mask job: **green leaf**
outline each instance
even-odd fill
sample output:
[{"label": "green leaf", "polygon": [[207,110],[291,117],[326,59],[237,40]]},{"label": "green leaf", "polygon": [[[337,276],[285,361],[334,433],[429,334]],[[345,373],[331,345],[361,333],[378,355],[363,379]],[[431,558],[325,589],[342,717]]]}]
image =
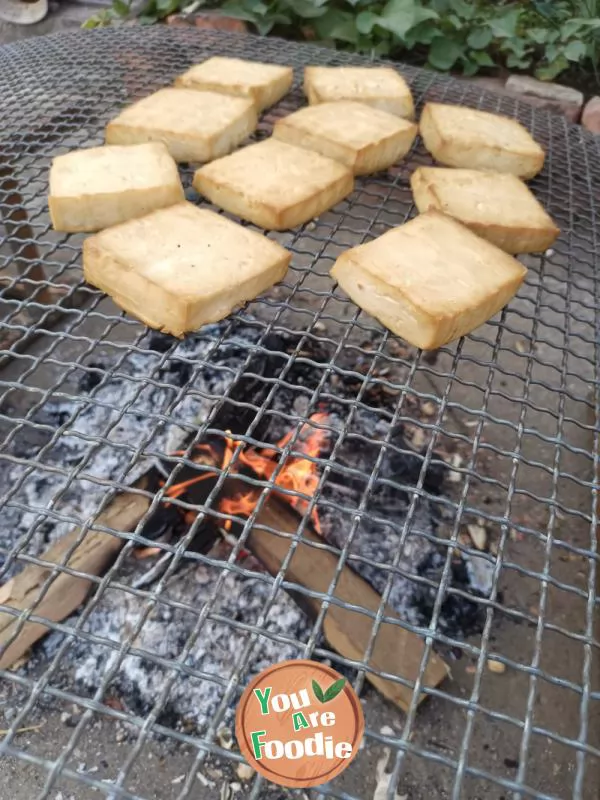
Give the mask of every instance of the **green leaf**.
[{"label": "green leaf", "polygon": [[324,702],[328,702],[332,700],[342,691],[344,686],[346,682],[346,678],[340,678],[330,685],[326,691],[324,695]]},{"label": "green leaf", "polygon": [[494,36],[500,38],[516,36],[517,27],[521,13],[521,9],[513,7],[505,11],[500,15],[489,20],[489,26]]},{"label": "green leaf", "polygon": [[550,63],[540,66],[535,71],[535,76],[541,80],[550,81],[554,80],[554,79],[569,66],[569,63],[562,53]]},{"label": "green leaf", "polygon": [[432,43],[435,38],[439,36],[439,30],[437,24],[431,20],[426,20],[412,28],[407,34],[404,40],[405,46],[410,49],[414,47],[416,44],[429,45]]},{"label": "green leaf", "polygon": [[474,51],[470,53],[471,60],[472,58],[478,66],[483,67],[492,67],[496,66],[495,62],[487,52],[478,51]]},{"label": "green leaf", "polygon": [[527,31],[527,35],[530,40],[536,44],[544,44],[550,40],[550,33],[549,29],[545,28],[531,28]]},{"label": "green leaf", "polygon": [[402,40],[411,29],[423,21],[430,19],[438,19],[438,15],[434,10],[425,8],[415,3],[415,0],[388,0],[380,16],[379,25],[389,31]]},{"label": "green leaf", "polygon": [[475,75],[479,71],[479,67],[477,63],[468,59],[463,59],[462,64],[462,71],[465,76],[470,76]]},{"label": "green leaf", "polygon": [[560,32],[563,40],[570,39],[575,35],[589,35],[594,31],[600,29],[600,17],[592,19],[576,18],[566,21],[561,27]]},{"label": "green leaf", "polygon": [[312,688],[316,698],[322,703],[326,702],[325,701],[323,692],[317,681],[313,679],[312,682]]},{"label": "green leaf", "polygon": [[451,69],[463,53],[463,49],[460,44],[450,39],[446,39],[442,37],[437,37],[433,42],[428,57],[429,63],[436,69],[443,71]]},{"label": "green leaf", "polygon": [[454,11],[457,14],[465,20],[469,20],[473,18],[474,14],[476,13],[476,9],[473,3],[466,2],[466,0],[450,0],[449,5]]},{"label": "green leaf", "polygon": [[355,18],[352,13],[335,9],[329,9],[325,15],[317,19],[314,24],[318,37],[322,39],[328,39],[346,42],[353,44],[358,42],[359,37],[355,22]]},{"label": "green leaf", "polygon": [[223,5],[223,10],[228,16],[254,23],[258,19],[259,13],[256,11],[248,7],[243,3],[238,0],[227,0]]},{"label": "green leaf", "polygon": [[364,10],[357,15],[355,23],[357,29],[361,34],[368,35],[371,33],[376,24],[378,24],[380,16],[368,10]]},{"label": "green leaf", "polygon": [[568,43],[563,52],[565,57],[568,61],[579,62],[588,54],[588,48],[584,42],[580,40],[576,40]]},{"label": "green leaf", "polygon": [[130,4],[122,0],[113,0],[112,7],[118,16],[123,17],[127,17],[129,13],[130,9]]},{"label": "green leaf", "polygon": [[287,0],[286,6],[300,17],[304,19],[310,19],[324,16],[327,12],[327,0]]},{"label": "green leaf", "polygon": [[489,28],[480,28],[472,31],[467,38],[467,42],[468,46],[476,50],[486,49],[492,40],[492,33]]},{"label": "green leaf", "polygon": [[506,59],[506,66],[510,68],[527,69],[531,64],[531,58],[522,56],[515,54],[509,54]]}]

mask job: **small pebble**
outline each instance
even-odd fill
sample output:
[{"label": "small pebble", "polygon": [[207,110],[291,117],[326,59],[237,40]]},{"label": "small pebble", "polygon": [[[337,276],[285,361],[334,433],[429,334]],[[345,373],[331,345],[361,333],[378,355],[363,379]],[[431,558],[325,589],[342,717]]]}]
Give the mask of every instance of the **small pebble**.
[{"label": "small pebble", "polygon": [[120,743],[124,742],[126,738],[126,732],[121,728],[119,728],[116,733],[116,737],[115,737],[117,742]]},{"label": "small pebble", "polygon": [[185,778],[185,774],[183,774],[173,779],[171,782],[174,785],[179,784],[183,782]]},{"label": "small pebble", "polygon": [[85,762],[81,762],[78,766],[77,768],[77,772],[82,773],[86,771],[86,764]]},{"label": "small pebble", "polygon": [[467,530],[475,546],[478,550],[483,551],[486,549],[487,541],[487,533],[485,528],[481,525],[467,524]]},{"label": "small pebble", "polygon": [[220,794],[220,800],[230,800],[233,793],[228,782],[224,782],[221,787]]},{"label": "small pebble", "polygon": [[435,416],[437,408],[435,404],[431,401],[427,401],[422,405],[421,409],[424,415],[429,416]]},{"label": "small pebble", "polygon": [[241,763],[237,765],[236,774],[239,779],[243,781],[247,781],[251,779],[255,773],[254,769],[249,765],[245,763]]},{"label": "small pebble", "polygon": [[233,793],[236,793],[242,790],[242,786],[239,782],[233,782],[230,784],[230,788]]},{"label": "small pebble", "polygon": [[207,767],[206,772],[211,778],[216,779],[220,778],[223,776],[223,772],[220,770],[216,768],[212,767]]},{"label": "small pebble", "polygon": [[504,663],[494,659],[487,659],[487,666],[489,671],[498,674],[503,674],[506,670],[506,666]]},{"label": "small pebble", "polygon": [[210,787],[212,787],[211,788],[215,786],[215,782],[206,777],[203,773],[197,771],[196,776],[203,786]]},{"label": "small pebble", "polygon": [[306,226],[306,229],[310,231],[314,231],[316,228],[317,227],[315,222],[314,221],[310,221]]},{"label": "small pebble", "polygon": [[390,737],[395,736],[395,732],[394,731],[390,726],[386,725],[385,725],[380,728],[380,734],[386,736]]},{"label": "small pebble", "polygon": [[217,738],[221,747],[228,750],[232,749],[233,743],[233,739],[232,734],[229,728],[223,727],[217,733]]},{"label": "small pebble", "polygon": [[62,712],[60,718],[61,723],[65,725],[69,725],[69,724],[72,720],[73,719],[71,714],[67,712]]},{"label": "small pebble", "polygon": [[87,769],[87,773],[89,774],[93,774],[99,771],[97,766],[92,766]]}]

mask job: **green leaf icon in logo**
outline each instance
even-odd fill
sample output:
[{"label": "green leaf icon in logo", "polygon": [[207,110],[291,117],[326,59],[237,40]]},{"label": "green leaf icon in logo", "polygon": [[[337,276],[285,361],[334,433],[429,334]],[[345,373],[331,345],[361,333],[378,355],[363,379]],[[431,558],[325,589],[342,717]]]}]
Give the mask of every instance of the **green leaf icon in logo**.
[{"label": "green leaf icon in logo", "polygon": [[325,702],[324,694],[320,686],[314,678],[312,681],[312,686],[315,696],[321,703]]},{"label": "green leaf icon in logo", "polygon": [[322,703],[326,703],[334,699],[342,690],[346,682],[346,678],[341,678],[337,680],[324,692],[318,683],[314,679],[312,682],[312,687],[316,698]]}]

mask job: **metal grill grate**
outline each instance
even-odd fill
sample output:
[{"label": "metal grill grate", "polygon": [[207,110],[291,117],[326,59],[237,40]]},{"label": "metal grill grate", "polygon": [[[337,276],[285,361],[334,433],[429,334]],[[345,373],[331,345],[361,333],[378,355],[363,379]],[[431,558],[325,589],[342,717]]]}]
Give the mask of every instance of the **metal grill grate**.
[{"label": "metal grill grate", "polygon": [[[6,797],[95,797],[97,792],[120,798],[216,797],[241,758],[215,735],[245,684],[256,641],[296,646],[299,657],[328,658],[365,690],[366,746],[354,764],[322,794],[345,799],[373,797],[377,759],[389,749],[390,797],[477,797],[595,798],[600,774],[600,652],[596,629],[598,427],[600,423],[598,253],[599,142],[561,118],[437,75],[406,67],[419,107],[427,99],[444,100],[518,116],[548,150],[547,165],[532,188],[563,230],[553,251],[529,259],[527,284],[500,317],[434,357],[408,351],[343,297],[326,276],[340,250],[369,239],[414,214],[407,177],[415,166],[429,161],[419,144],[404,163],[385,174],[359,180],[354,195],[315,222],[277,238],[295,254],[285,284],[234,316],[254,326],[256,337],[230,371],[236,379],[250,372],[252,355],[268,350],[271,334],[297,336],[279,377],[271,380],[262,405],[238,404],[253,416],[245,440],[252,442],[278,391],[312,346],[326,346],[329,357],[316,365],[322,379],[306,399],[304,414],[289,415],[293,445],[304,419],[324,401],[331,376],[354,382],[337,440],[350,436],[355,416],[366,407],[392,424],[411,425],[422,445],[420,471],[399,536],[403,544],[422,498],[442,507],[446,531],[435,538],[445,554],[430,625],[402,624],[426,639],[426,653],[441,646],[454,657],[452,680],[428,691],[430,702],[403,715],[363,685],[369,657],[352,664],[324,646],[320,631],[335,585],[322,598],[322,611],[301,642],[266,622],[283,589],[304,590],[286,579],[284,568],[266,586],[254,624],[240,624],[217,609],[229,575],[252,575],[235,560],[252,519],[235,550],[220,558],[187,551],[194,530],[176,545],[161,545],[168,560],[167,573],[144,589],[123,583],[119,572],[140,540],[141,522],[134,534],[113,533],[126,541],[114,565],[99,579],[80,614],[61,623],[46,621],[56,645],[31,665],[2,671],[0,714],[14,704],[17,711],[5,715],[0,776]],[[125,451],[131,467],[153,450],[154,428],[133,444],[118,443],[119,425],[148,386],[167,388],[152,416],[157,429],[166,424],[233,331],[234,320],[219,328],[205,354],[189,359],[189,378],[182,387],[160,377],[179,344],[172,341],[129,395],[114,403],[105,428],[90,436],[90,454],[78,463],[52,467],[65,480],[44,509],[19,494],[28,477],[44,476],[51,446],[74,429],[77,417],[100,399],[94,387],[55,428],[44,426],[36,415],[49,401],[74,401],[72,376],[90,375],[99,388],[118,375],[127,357],[148,355],[147,331],[80,280],[81,237],[51,232],[45,198],[51,157],[73,148],[102,144],[103,125],[125,104],[171,82],[188,65],[219,52],[296,66],[296,90],[263,117],[257,136],[268,135],[273,119],[299,106],[301,68],[308,63],[362,63],[360,58],[282,41],[158,27],[74,34],[30,41],[0,50],[4,116],[0,145],[0,208],[7,232],[0,246],[4,275],[1,330],[7,358],[0,375],[4,467],[23,466],[20,481],[2,484],[1,513],[30,514],[27,533],[9,546],[0,542],[2,581],[26,564],[42,564],[39,531],[43,522],[93,525],[114,494],[131,483],[126,469],[119,479],[90,478],[104,493],[91,518],[79,519],[61,506],[71,484],[86,475],[92,452],[112,438]],[[484,630],[464,641],[439,629],[441,605],[449,590],[452,552],[479,553],[460,536],[466,525],[480,520],[495,542],[486,558],[493,572],[492,595],[473,599],[484,610]],[[203,565],[216,579],[210,600],[194,612],[195,622],[176,659],[139,648],[138,637],[157,607],[178,610],[167,586],[182,562]],[[132,653],[164,669],[153,707],[145,713],[110,701],[112,683],[125,658]],[[175,679],[220,686],[220,702],[207,727],[192,731],[163,715]],[[185,660],[211,623],[243,638],[228,675],[198,674]],[[138,623],[117,642],[89,632],[87,621],[106,593],[116,590],[141,602]],[[104,678],[92,693],[58,679],[69,649],[92,638],[108,659]],[[434,497],[425,482],[441,446],[464,453],[449,469],[453,492]],[[219,410],[233,402],[227,390],[223,397],[205,397],[203,420],[188,419],[185,427],[197,442],[205,435]],[[353,531],[366,507],[389,441],[384,441],[354,518]],[[258,780],[238,790],[248,797],[292,795]],[[374,407],[367,394],[375,385],[395,396],[392,412]],[[335,462],[335,450],[321,465],[321,487],[311,502],[318,503]],[[351,561],[352,534],[337,553],[340,568]],[[400,555],[397,551],[386,565],[388,596]],[[34,443],[24,457],[13,447],[22,435]],[[170,486],[187,460],[171,457]],[[502,674],[491,673],[485,664],[490,656],[507,666]],[[114,726],[128,722],[128,737],[115,743]],[[68,567],[49,569],[42,592]],[[35,620],[41,595],[18,621]],[[211,515],[218,485],[198,511]],[[27,301],[13,295],[18,283],[33,292]],[[371,645],[383,617],[383,606],[373,620]],[[192,169],[183,169],[186,189],[191,186]],[[70,727],[60,721],[73,704]],[[195,777],[204,768],[212,787]],[[108,369],[96,363],[109,352]],[[429,413],[413,414],[415,402]]]}]

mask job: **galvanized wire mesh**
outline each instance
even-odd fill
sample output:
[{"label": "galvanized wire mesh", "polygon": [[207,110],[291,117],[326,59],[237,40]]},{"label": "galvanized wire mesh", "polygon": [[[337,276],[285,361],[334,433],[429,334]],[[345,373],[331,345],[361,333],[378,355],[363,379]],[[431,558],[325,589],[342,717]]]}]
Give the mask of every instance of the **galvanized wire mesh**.
[{"label": "galvanized wire mesh", "polygon": [[[440,443],[460,446],[467,457],[454,463],[457,492],[430,501],[443,504],[450,523],[439,543],[447,552],[430,625],[424,628],[402,623],[425,639],[427,652],[441,644],[456,655],[452,680],[431,691],[428,705],[402,715],[369,694],[365,753],[323,795],[344,798],[373,797],[376,755],[391,750],[389,796],[505,797],[509,793],[540,798],[596,797],[600,760],[600,691],[596,621],[598,426],[600,420],[598,254],[599,141],[558,117],[461,82],[405,67],[419,107],[428,98],[517,115],[548,150],[547,165],[531,186],[563,231],[552,252],[529,258],[527,284],[498,318],[432,358],[397,350],[394,338],[354,307],[330,281],[327,273],[340,250],[371,238],[414,215],[408,178],[414,166],[430,162],[419,143],[405,162],[385,174],[360,179],[352,196],[316,222],[278,237],[295,254],[285,284],[235,316],[255,320],[260,332],[235,375],[240,378],[273,332],[297,333],[297,344],[261,406],[254,406],[247,442],[268,412],[271,398],[310,343],[326,344],[333,355],[321,367],[323,380],[307,401],[307,415],[322,402],[325,382],[332,374],[357,381],[339,438],[343,439],[375,382],[398,395],[390,423],[408,422],[425,433],[421,470],[404,525],[406,535]],[[4,113],[0,145],[0,209],[6,228],[0,251],[5,275],[1,327],[9,360],[1,370],[3,460],[19,462],[10,444],[22,433],[44,432],[34,414],[49,399],[69,396],[69,377],[86,371],[102,383],[114,376],[128,354],[145,351],[145,330],[80,281],[81,237],[59,235],[50,230],[46,201],[48,167],[53,156],[73,148],[103,143],[103,125],[125,104],[167,84],[189,65],[214,54],[232,54],[296,67],[295,91],[263,116],[257,136],[268,135],[273,119],[299,106],[301,69],[306,63],[362,63],[361,58],[281,41],[168,28],[129,28],[33,40],[0,50]],[[36,615],[37,600],[19,619],[43,621],[63,638],[37,674],[22,669],[1,671],[4,689],[19,698],[18,714],[5,720],[0,749],[6,770],[15,770],[14,797],[56,797],[60,785],[65,796],[86,797],[93,791],[124,798],[216,796],[220,787],[205,788],[195,776],[207,758],[235,765],[241,758],[215,738],[227,706],[239,696],[255,640],[277,638],[263,622],[281,588],[303,590],[286,580],[285,565],[270,585],[266,604],[255,624],[242,629],[247,638],[229,675],[195,675],[185,661],[210,619],[235,629],[236,620],[220,618],[210,602],[196,611],[196,625],[176,660],[138,649],[135,641],[153,608],[173,604],[163,587],[185,556],[218,572],[214,601],[229,574],[245,572],[232,557],[217,559],[186,552],[193,530],[178,545],[162,547],[170,555],[167,574],[142,590],[119,583],[119,590],[146,599],[145,612],[119,642],[98,639],[111,657],[105,677],[92,696],[56,681],[63,657],[73,643],[91,636],[84,623],[104,594],[117,584],[116,572],[140,538],[141,522],[133,534],[112,533],[127,541],[115,564],[99,579],[76,622],[50,622]],[[476,519],[495,532],[495,545],[486,557],[493,568],[492,596],[475,600],[486,610],[483,633],[466,641],[443,634],[438,623],[454,550],[471,551],[459,533]],[[161,718],[174,679],[181,675],[222,685],[223,699],[207,730],[190,732]],[[151,712],[143,716],[108,702],[111,682],[123,659],[133,652],[165,667],[165,679]],[[0,542],[2,580],[16,565],[45,564],[31,542],[43,519],[81,524],[82,520],[61,515],[61,490],[46,509],[23,505],[16,485],[3,485],[0,506],[33,514],[30,533],[9,549]],[[156,734],[181,748],[188,758],[171,780],[162,779],[157,761],[147,760]],[[298,643],[302,657],[326,657],[339,667],[346,661],[325,647],[318,634],[335,588],[332,584],[307,640]],[[129,722],[133,735],[112,759],[95,726],[97,720]],[[48,447],[74,426],[69,417],[26,458],[28,474],[43,475]],[[157,425],[167,421],[205,363],[192,363],[190,380],[155,411]],[[210,412],[202,422],[190,420],[189,431],[198,442],[228,398],[209,397]],[[75,703],[79,711],[72,730],[56,731],[52,709]],[[92,439],[100,447],[131,407],[131,400],[115,406],[111,424]],[[106,495],[80,536],[127,481],[106,480]],[[177,344],[172,343],[137,389],[153,384]],[[76,768],[77,753],[96,742],[94,770]],[[368,665],[368,650],[360,663],[345,663],[360,690]],[[363,512],[380,467],[379,460],[368,477],[357,517]],[[87,470],[84,462],[64,468],[65,488]],[[412,398],[430,407],[427,418],[415,419],[408,409]],[[127,449],[132,466],[148,451],[147,439]],[[240,791],[256,798],[271,791],[258,779]],[[96,354],[111,351],[110,375],[93,365]],[[51,723],[39,733],[19,733],[46,713]],[[485,663],[490,656],[507,667],[503,674],[490,673]],[[67,568],[59,565],[48,572],[42,592]],[[174,459],[167,485],[174,483],[185,458]],[[28,300],[12,297],[17,283],[32,290]],[[198,511],[211,514],[219,484]],[[335,451],[322,466],[323,483],[335,461]],[[349,546],[338,551],[339,568],[349,560]],[[213,344],[215,353],[229,334],[224,327]],[[303,420],[290,415],[290,424],[296,438]],[[192,169],[183,169],[186,189],[191,186]],[[373,617],[373,641],[383,614]],[[402,381],[385,373],[401,367]],[[30,764],[36,780],[18,767]],[[362,367],[348,368],[348,356]],[[96,403],[93,389],[84,402]]]}]

